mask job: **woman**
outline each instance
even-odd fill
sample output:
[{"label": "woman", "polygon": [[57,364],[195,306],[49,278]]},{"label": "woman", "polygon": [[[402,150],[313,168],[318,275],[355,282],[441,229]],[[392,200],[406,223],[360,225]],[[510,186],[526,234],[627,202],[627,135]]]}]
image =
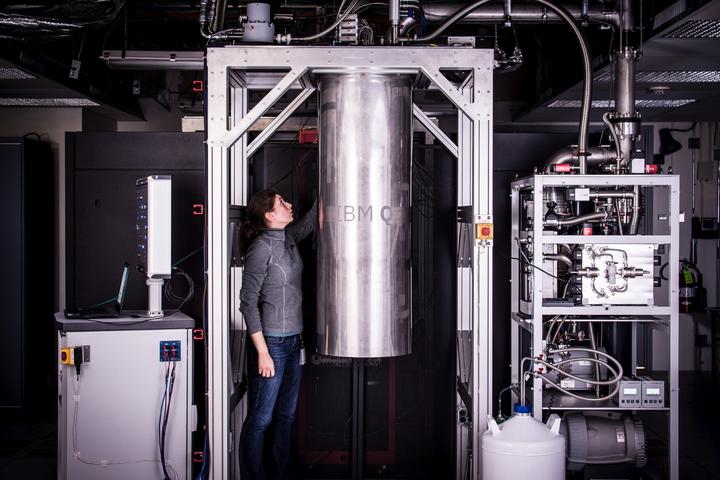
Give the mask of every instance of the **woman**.
[{"label": "woman", "polygon": [[301,333],[303,328],[301,278],[303,263],[296,244],[305,238],[315,229],[317,214],[317,203],[300,221],[293,223],[293,206],[274,190],[264,190],[253,196],[248,207],[249,221],[243,224],[241,235],[241,250],[246,246],[242,286],[240,294],[241,306],[250,339],[248,343],[248,411],[240,439],[240,467],[242,480],[264,479],[263,458],[264,433],[273,424],[272,453],[277,479],[289,478],[290,472],[290,440],[299,391],[301,371],[300,361]]}]

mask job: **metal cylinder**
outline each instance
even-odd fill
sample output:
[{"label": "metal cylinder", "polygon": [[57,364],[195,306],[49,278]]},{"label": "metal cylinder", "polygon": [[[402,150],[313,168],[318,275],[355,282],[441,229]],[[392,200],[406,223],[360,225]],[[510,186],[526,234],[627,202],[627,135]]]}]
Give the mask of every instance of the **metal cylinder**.
[{"label": "metal cylinder", "polygon": [[361,358],[398,356],[411,353],[410,209],[411,205],[410,178],[412,131],[412,78],[406,75],[392,74],[349,73],[318,75],[319,95],[320,189],[324,218],[319,230],[318,261],[318,350],[323,355]]}]

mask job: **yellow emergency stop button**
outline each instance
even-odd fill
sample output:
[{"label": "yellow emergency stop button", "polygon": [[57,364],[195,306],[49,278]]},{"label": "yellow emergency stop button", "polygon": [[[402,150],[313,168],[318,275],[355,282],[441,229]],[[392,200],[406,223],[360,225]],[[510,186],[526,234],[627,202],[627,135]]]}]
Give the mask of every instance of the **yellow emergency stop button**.
[{"label": "yellow emergency stop button", "polygon": [[60,363],[66,365],[73,365],[73,348],[61,348],[60,351]]}]

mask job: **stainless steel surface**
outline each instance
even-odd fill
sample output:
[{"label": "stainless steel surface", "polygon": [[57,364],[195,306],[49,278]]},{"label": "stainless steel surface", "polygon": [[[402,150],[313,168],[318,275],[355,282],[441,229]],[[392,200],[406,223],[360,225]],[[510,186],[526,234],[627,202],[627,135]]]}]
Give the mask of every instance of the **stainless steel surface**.
[{"label": "stainless steel surface", "polygon": [[349,74],[326,74],[318,76],[320,120],[320,192],[324,208],[324,221],[319,233],[318,256],[318,345],[321,354],[348,357],[386,357],[409,354],[411,349],[410,292],[410,177],[412,122],[412,77],[405,75],[353,73]]},{"label": "stainless steel surface", "polygon": [[[620,119],[630,117],[636,117],[637,115],[635,108],[635,70],[636,58],[630,54],[625,55],[623,52],[617,52],[615,65],[616,69],[616,119]],[[622,163],[626,165],[629,164],[636,136],[639,132],[639,124],[633,121],[627,122],[619,121],[615,127],[620,143],[620,147]]]}]

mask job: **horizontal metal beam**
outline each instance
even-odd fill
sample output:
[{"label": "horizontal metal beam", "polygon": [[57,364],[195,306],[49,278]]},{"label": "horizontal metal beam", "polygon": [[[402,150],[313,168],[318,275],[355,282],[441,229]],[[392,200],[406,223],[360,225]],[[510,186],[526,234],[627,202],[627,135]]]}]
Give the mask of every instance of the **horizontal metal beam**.
[{"label": "horizontal metal beam", "polygon": [[106,62],[109,67],[114,69],[137,70],[147,70],[152,69],[202,71],[204,67],[204,52],[200,51],[137,51],[105,50],[99,58]]}]

